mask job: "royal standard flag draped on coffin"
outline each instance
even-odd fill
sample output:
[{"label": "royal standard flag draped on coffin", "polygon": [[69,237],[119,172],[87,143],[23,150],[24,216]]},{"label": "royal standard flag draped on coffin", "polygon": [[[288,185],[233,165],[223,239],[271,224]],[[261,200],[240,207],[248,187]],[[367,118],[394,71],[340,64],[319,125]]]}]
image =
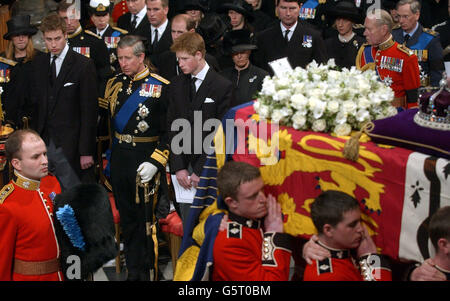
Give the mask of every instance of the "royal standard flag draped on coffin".
[{"label": "royal standard flag draped on coffin", "polygon": [[[189,217],[189,226],[185,232],[175,275],[174,280],[199,280],[208,278],[208,269],[212,264],[212,248],[218,226],[225,210],[217,200],[216,176],[219,169],[228,160],[242,161],[259,167],[265,184],[265,192],[273,194],[281,205],[284,216],[284,230],[294,236],[309,237],[316,232],[310,216],[310,205],[322,191],[333,189],[345,192],[355,197],[360,203],[363,222],[373,237],[379,251],[396,260],[401,259],[421,261],[433,254],[425,229],[431,215],[440,207],[450,205],[450,161],[442,158],[432,157],[401,148],[372,143],[365,134],[360,139],[359,157],[355,162],[345,159],[342,153],[347,137],[338,137],[310,131],[297,131],[290,127],[273,125],[259,120],[251,102],[231,109],[225,116],[221,128],[216,132],[214,152],[208,157]],[[235,121],[233,128],[226,119]]]}]

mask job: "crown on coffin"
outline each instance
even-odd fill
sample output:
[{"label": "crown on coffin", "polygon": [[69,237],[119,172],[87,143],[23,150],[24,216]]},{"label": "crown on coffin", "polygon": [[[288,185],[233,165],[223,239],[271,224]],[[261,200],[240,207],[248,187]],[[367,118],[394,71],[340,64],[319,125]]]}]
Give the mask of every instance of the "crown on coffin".
[{"label": "crown on coffin", "polygon": [[414,120],[418,125],[434,129],[450,131],[450,90],[444,77],[440,82],[440,87],[427,87],[421,90],[419,97],[419,110],[414,117]]}]

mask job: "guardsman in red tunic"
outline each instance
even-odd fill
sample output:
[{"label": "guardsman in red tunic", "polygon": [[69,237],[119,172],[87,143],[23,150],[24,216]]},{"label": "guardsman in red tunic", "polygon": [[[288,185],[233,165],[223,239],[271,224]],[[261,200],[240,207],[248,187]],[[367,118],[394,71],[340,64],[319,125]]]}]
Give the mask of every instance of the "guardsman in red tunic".
[{"label": "guardsman in red tunic", "polygon": [[[311,216],[314,224],[318,231],[318,239],[317,244],[323,248],[329,251],[331,256],[321,259],[311,261],[307,259],[311,263],[306,266],[303,279],[306,281],[388,281],[392,280],[391,271],[389,267],[390,263],[387,257],[377,254],[377,249],[367,230],[361,223],[361,213],[358,201],[349,195],[340,191],[329,190],[324,192],[316,198],[311,207]],[[309,259],[314,257],[306,255]],[[353,260],[355,255],[358,260]],[[309,243],[315,244],[315,242],[310,241]]]},{"label": "guardsman in red tunic", "polygon": [[60,271],[59,264],[59,246],[55,234],[53,222],[53,208],[52,199],[62,190],[56,178],[48,174],[48,167],[45,144],[38,134],[30,130],[21,130],[12,134],[8,139],[5,146],[7,156],[15,170],[15,178],[0,191],[0,244],[1,248],[0,257],[0,281],[63,281],[63,276]]},{"label": "guardsman in red tunic", "polygon": [[258,168],[243,162],[231,162],[225,164],[219,172],[217,181],[220,194],[229,210],[228,220],[224,230],[218,232],[214,243],[212,281],[287,281],[289,277],[289,268],[292,249],[292,243],[291,236],[283,232],[283,224],[280,205],[276,201],[274,197],[270,195],[266,197],[263,192],[264,184]]},{"label": "guardsman in red tunic", "polygon": [[379,77],[379,79],[392,88],[394,92],[394,97],[393,105],[397,107],[408,107],[417,106],[418,92],[420,85],[420,75],[417,56],[409,49],[393,40],[391,33],[393,21],[388,12],[376,8],[375,10],[368,13],[364,23],[365,27],[364,34],[368,43],[362,45],[358,52],[356,60],[356,67],[363,71],[369,69],[375,70]]}]

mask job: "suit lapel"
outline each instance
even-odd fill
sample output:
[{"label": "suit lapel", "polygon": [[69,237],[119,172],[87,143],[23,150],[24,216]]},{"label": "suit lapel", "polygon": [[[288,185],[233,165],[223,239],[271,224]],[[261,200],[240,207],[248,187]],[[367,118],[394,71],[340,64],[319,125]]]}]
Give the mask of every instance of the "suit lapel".
[{"label": "suit lapel", "polygon": [[66,78],[70,73],[74,60],[74,52],[69,48],[68,52],[67,53],[61,66],[60,72],[58,74],[55,84],[53,88],[53,95],[55,95],[55,101],[51,104],[49,104],[53,106],[48,110],[51,112],[53,111],[55,105],[59,98],[58,94],[61,89],[65,83]]}]

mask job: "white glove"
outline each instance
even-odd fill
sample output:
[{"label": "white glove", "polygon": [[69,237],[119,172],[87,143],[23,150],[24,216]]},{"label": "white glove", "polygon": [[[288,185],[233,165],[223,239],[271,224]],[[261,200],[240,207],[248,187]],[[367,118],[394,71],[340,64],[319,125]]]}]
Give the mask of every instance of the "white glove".
[{"label": "white glove", "polygon": [[142,183],[146,183],[150,181],[151,180],[158,170],[158,169],[156,166],[149,162],[144,162],[142,163],[141,163],[137,170],[141,178],[141,181]]}]

